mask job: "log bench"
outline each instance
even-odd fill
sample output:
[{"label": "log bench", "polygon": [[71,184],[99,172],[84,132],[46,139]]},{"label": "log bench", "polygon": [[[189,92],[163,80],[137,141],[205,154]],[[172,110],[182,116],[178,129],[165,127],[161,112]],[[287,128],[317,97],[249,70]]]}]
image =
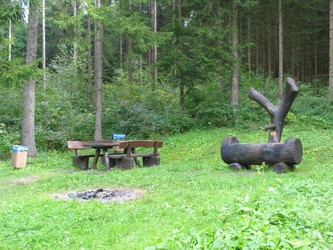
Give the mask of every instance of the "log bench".
[{"label": "log bench", "polygon": [[[147,140],[131,140],[127,141],[119,142],[119,150],[124,150],[124,153],[120,154],[114,153],[116,154],[109,154],[108,157],[110,161],[110,167],[118,166],[123,169],[133,169],[133,160],[138,167],[141,166],[139,158],[143,158],[142,159],[143,166],[147,166],[160,165],[160,158],[158,152],[158,148],[161,148],[163,145],[163,141]],[[146,151],[150,149],[150,151]]]},{"label": "log bench", "polygon": [[[94,158],[95,156],[95,154],[81,154],[80,155],[79,150],[87,149],[91,149],[91,145],[98,143],[113,142],[111,141],[67,141],[67,149],[70,150],[74,150],[75,152],[75,154],[72,159],[73,159],[73,166],[78,167],[85,170],[89,168],[89,158]],[[100,154],[100,157],[104,156],[102,155],[104,154]]]}]

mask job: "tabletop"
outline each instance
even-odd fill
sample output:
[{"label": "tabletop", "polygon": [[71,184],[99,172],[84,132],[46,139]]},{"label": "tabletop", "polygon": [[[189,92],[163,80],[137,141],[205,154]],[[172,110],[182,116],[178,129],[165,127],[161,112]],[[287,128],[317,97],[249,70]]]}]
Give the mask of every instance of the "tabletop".
[{"label": "tabletop", "polygon": [[93,148],[101,148],[99,149],[107,148],[111,148],[117,146],[119,146],[119,142],[93,142],[95,143],[84,144],[84,146],[85,146]]}]

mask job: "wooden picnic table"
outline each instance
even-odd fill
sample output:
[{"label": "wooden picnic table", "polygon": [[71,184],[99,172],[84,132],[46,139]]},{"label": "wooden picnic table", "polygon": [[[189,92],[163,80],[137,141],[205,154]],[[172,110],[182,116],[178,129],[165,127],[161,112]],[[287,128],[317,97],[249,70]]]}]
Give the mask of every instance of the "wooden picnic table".
[{"label": "wooden picnic table", "polygon": [[[131,140],[127,141],[121,140],[107,140],[102,141],[67,141],[67,148],[70,150],[75,150],[75,154],[73,157],[73,166],[78,167],[85,170],[89,168],[89,158],[93,158],[92,168],[97,169],[98,158],[102,157],[108,171],[115,166],[119,167],[122,169],[133,169],[133,159],[137,167],[141,166],[139,158],[142,158],[142,166],[147,166],[160,165],[160,159],[158,151],[163,145],[163,141],[147,140]],[[79,154],[79,151],[84,149],[95,149],[95,154]],[[137,148],[140,148],[139,152],[136,151]],[[112,150],[114,152],[108,152]]]},{"label": "wooden picnic table", "polygon": [[100,157],[101,151],[102,149],[103,151],[103,160],[105,164],[107,170],[110,170],[109,156],[108,149],[111,149],[116,147],[119,146],[119,141],[115,141],[113,142],[102,142],[90,143],[84,146],[90,147],[94,149],[95,149],[95,155],[93,160],[92,167],[94,169],[96,169],[99,157]]}]

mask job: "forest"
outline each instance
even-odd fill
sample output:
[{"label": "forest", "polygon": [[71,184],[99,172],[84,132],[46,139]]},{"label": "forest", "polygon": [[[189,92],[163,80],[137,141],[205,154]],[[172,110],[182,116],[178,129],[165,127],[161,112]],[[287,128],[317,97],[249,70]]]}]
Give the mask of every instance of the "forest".
[{"label": "forest", "polygon": [[[60,249],[136,250],[277,249],[333,249],[333,194],[332,169],[333,131],[333,0],[69,0],[0,0],[0,249]],[[106,150],[106,144],[94,144],[100,140],[111,140],[113,134],[126,134],[126,141],[121,143],[112,141],[115,153]],[[154,145],[154,152],[149,154],[128,146],[134,139]],[[81,143],[86,153],[78,153],[66,141]],[[13,145],[27,146],[28,152],[13,152]],[[26,160],[24,166],[13,165],[13,159]],[[85,159],[79,167],[74,164],[81,156]],[[251,148],[249,152],[229,145]],[[120,165],[125,159],[134,164]],[[236,165],[232,153],[238,157]],[[287,156],[280,162],[280,155]],[[282,151],[280,145],[287,145]]]},{"label": "forest", "polygon": [[328,128],[333,120],[332,92],[333,86],[330,52],[333,47],[333,41],[330,37],[332,1],[322,0],[230,0],[226,1],[214,0],[95,0],[61,0],[57,1],[43,0],[18,1],[0,0],[0,101],[0,158],[9,158],[8,148],[13,144],[29,145],[29,156],[35,156],[37,151],[64,150],[66,140],[109,139],[113,133],[123,133],[130,137],[145,138],[181,133],[196,128],[240,128],[257,129],[268,123],[268,117],[260,107],[248,98],[247,92],[250,87],[256,88],[268,98],[277,102],[282,98],[286,78],[291,77],[296,80],[300,93],[287,117],[287,122],[306,127]]}]

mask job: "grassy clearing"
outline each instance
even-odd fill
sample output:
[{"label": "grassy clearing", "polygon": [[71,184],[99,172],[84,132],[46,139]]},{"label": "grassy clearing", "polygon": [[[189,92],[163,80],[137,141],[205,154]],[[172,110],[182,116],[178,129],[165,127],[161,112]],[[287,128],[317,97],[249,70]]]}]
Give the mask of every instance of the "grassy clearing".
[{"label": "grassy clearing", "polygon": [[[71,165],[71,152],[41,153],[38,158],[28,160],[28,168],[13,171],[9,161],[0,162],[0,249],[181,249],[329,249],[333,248],[333,190],[332,173],[333,131],[303,131],[295,132],[296,128],[287,127],[284,132],[284,138],[297,137],[301,139],[304,151],[303,162],[296,167],[296,171],[280,175],[273,173],[270,168],[260,169],[253,166],[251,171],[232,172],[220,158],[220,146],[222,138],[228,135],[235,135],[241,143],[267,142],[267,135],[257,131],[240,131],[235,134],[231,130],[219,129],[207,131],[194,131],[181,135],[159,138],[164,140],[166,146],[160,150],[162,165],[158,167],[134,169],[130,171],[113,170],[105,173],[102,167],[97,171],[75,171]],[[104,204],[98,201],[83,202],[58,200],[52,196],[56,193],[63,193],[86,190],[95,188],[133,188],[143,190],[144,194],[141,198],[123,203],[114,203]]]}]

